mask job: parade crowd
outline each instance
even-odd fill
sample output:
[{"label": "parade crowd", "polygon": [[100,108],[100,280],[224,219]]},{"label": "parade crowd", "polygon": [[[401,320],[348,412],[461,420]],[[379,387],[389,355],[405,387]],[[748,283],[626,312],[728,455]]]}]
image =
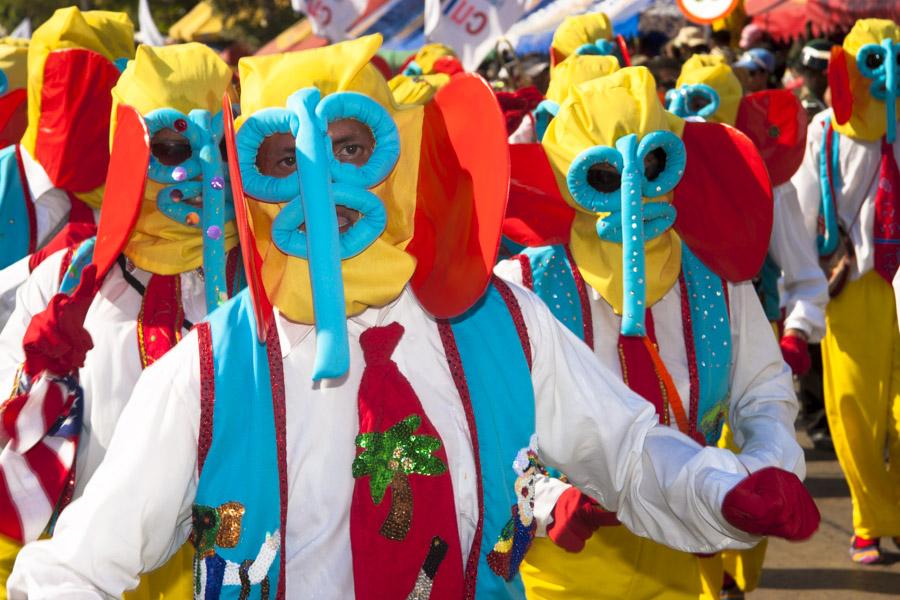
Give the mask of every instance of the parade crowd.
[{"label": "parade crowd", "polygon": [[888,545],[900,546],[900,332],[893,280],[900,294],[900,140],[896,139],[900,88],[900,24],[861,18],[849,31],[785,43],[754,25],[714,30],[687,25],[670,39],[656,32],[625,41],[602,12],[569,16],[557,27],[548,53],[518,55],[502,42],[476,72],[466,72],[452,48],[428,43],[395,69],[381,56],[378,33],[303,51],[243,57],[233,66],[204,44],[137,45],[127,14],[72,8],[58,9],[28,40],[0,39],[0,535],[0,598],[21,599],[605,599],[739,599],[758,587],[769,536],[803,543],[817,531],[821,515],[803,483],[806,467],[796,428],[836,455],[851,491],[853,532],[848,561],[879,564]]}]

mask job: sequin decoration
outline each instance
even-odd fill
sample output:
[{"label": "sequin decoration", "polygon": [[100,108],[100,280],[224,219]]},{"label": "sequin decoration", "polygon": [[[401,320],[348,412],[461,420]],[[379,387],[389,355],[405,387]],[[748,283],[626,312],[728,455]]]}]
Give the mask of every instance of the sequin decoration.
[{"label": "sequin decoration", "polygon": [[215,379],[211,332],[209,322],[200,322],[197,326],[201,382],[201,409],[198,439],[198,474],[202,474],[203,469],[212,441],[215,389]]},{"label": "sequin decoration", "polygon": [[574,263],[568,260],[566,247],[559,245],[536,248],[528,248],[522,253],[529,258],[533,279],[533,290],[544,302],[556,318],[574,334],[583,339],[589,329],[584,318],[586,307],[589,315],[589,308],[584,305],[577,286],[577,277],[572,266]]},{"label": "sequin decoration", "polygon": [[380,504],[388,487],[392,489],[390,513],[381,527],[381,534],[390,539],[401,540],[405,538],[411,524],[413,505],[412,492],[409,485],[408,477],[415,474],[429,476],[443,474],[447,469],[446,465],[437,457],[432,454],[442,446],[440,440],[430,435],[418,435],[414,432],[421,426],[421,416],[413,414],[407,417],[384,432],[370,432],[357,435],[356,444],[364,451],[357,456],[352,465],[353,478],[370,476],[369,484],[371,497],[375,505]]},{"label": "sequin decoration", "polygon": [[192,506],[192,538],[194,546],[199,556],[212,556],[215,552],[215,547],[232,548],[237,546],[240,538],[242,521],[245,510],[243,505],[237,502],[228,502],[216,507],[197,505]]},{"label": "sequin decoration", "polygon": [[448,549],[448,544],[437,535],[431,541],[428,553],[419,572],[413,588],[409,595],[407,596],[407,600],[430,600],[434,580],[438,569],[445,557]]}]

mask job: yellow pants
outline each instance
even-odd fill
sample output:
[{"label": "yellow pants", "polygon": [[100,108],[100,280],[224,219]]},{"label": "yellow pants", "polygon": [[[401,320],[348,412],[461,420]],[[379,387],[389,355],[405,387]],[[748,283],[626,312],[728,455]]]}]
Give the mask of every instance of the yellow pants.
[{"label": "yellow pants", "polygon": [[848,284],[841,293],[828,304],[826,311],[827,332],[822,344],[825,408],[837,456],[850,488],[853,507],[853,526],[855,534],[869,538],[900,535],[900,336],[892,287],[874,271]]},{"label": "yellow pants", "polygon": [[[193,579],[192,574],[194,550],[190,543],[186,543],[167,563],[158,569],[143,576],[139,585],[135,590],[127,592],[123,595],[124,600],[186,600],[193,597]],[[0,600],[7,600],[6,582],[11,572],[17,554],[21,546],[6,538],[0,536]]]}]

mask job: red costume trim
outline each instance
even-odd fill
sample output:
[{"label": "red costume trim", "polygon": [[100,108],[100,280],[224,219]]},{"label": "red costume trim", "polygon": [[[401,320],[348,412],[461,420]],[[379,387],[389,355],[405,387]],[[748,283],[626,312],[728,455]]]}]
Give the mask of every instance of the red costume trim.
[{"label": "red costume trim", "polygon": [[533,273],[529,257],[523,254],[518,254],[515,258],[520,264],[522,284],[523,286],[532,291],[534,290]]},{"label": "red costume trim", "polygon": [[570,247],[566,245],[565,250],[570,269],[573,275],[581,306],[582,319],[583,325],[583,338],[586,344],[593,350],[594,348],[593,325],[588,293],[586,284],[578,268],[571,251]]},{"label": "red costume trim", "polygon": [[285,596],[286,533],[288,502],[288,484],[286,450],[287,445],[286,434],[286,415],[283,361],[277,329],[274,322],[269,327],[266,338],[266,347],[269,366],[275,426],[280,498],[280,534],[282,538],[281,550],[279,554],[279,582],[275,600],[284,600]]},{"label": "red costume trim", "polygon": [[499,293],[506,304],[515,327],[530,371],[533,363],[532,355],[527,327],[522,314],[521,308],[514,294],[505,281],[494,275],[492,279],[492,283]]},{"label": "red costume trim", "polygon": [[145,368],[160,358],[180,340],[184,319],[181,295],[180,275],[165,276],[161,275],[152,275],[146,287],[137,321],[138,344],[142,367]]},{"label": "red costume trim", "polygon": [[693,336],[692,323],[688,293],[686,282],[683,273],[679,275],[679,282],[681,301],[681,311],[684,343],[688,366],[690,392],[689,401],[689,437],[699,441],[702,436],[698,436],[697,428],[699,404],[699,379],[697,366],[696,351]]},{"label": "red costume trim", "polygon": [[198,338],[200,365],[200,382],[201,400],[200,425],[198,439],[198,476],[202,472],[212,441],[215,394],[215,383],[214,362],[212,346],[211,330],[208,322],[200,322],[196,327]]}]

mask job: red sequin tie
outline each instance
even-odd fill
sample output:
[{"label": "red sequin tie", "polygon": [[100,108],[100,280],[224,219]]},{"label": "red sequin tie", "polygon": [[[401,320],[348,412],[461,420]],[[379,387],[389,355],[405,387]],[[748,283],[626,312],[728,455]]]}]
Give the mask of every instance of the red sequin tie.
[{"label": "red sequin tie", "polygon": [[447,456],[438,432],[427,417],[419,399],[391,356],[404,332],[402,325],[394,324],[370,328],[359,337],[366,363],[358,394],[359,431],[357,457],[353,464],[354,488],[350,514],[350,529],[356,598],[362,600],[402,599],[406,598],[457,599],[463,597],[464,575],[452,483],[447,467]]},{"label": "red sequin tie", "polygon": [[874,269],[890,284],[900,264],[900,207],[896,196],[900,191],[900,173],[893,151],[893,146],[882,138],[881,161],[878,185],[875,200],[874,235]]}]

